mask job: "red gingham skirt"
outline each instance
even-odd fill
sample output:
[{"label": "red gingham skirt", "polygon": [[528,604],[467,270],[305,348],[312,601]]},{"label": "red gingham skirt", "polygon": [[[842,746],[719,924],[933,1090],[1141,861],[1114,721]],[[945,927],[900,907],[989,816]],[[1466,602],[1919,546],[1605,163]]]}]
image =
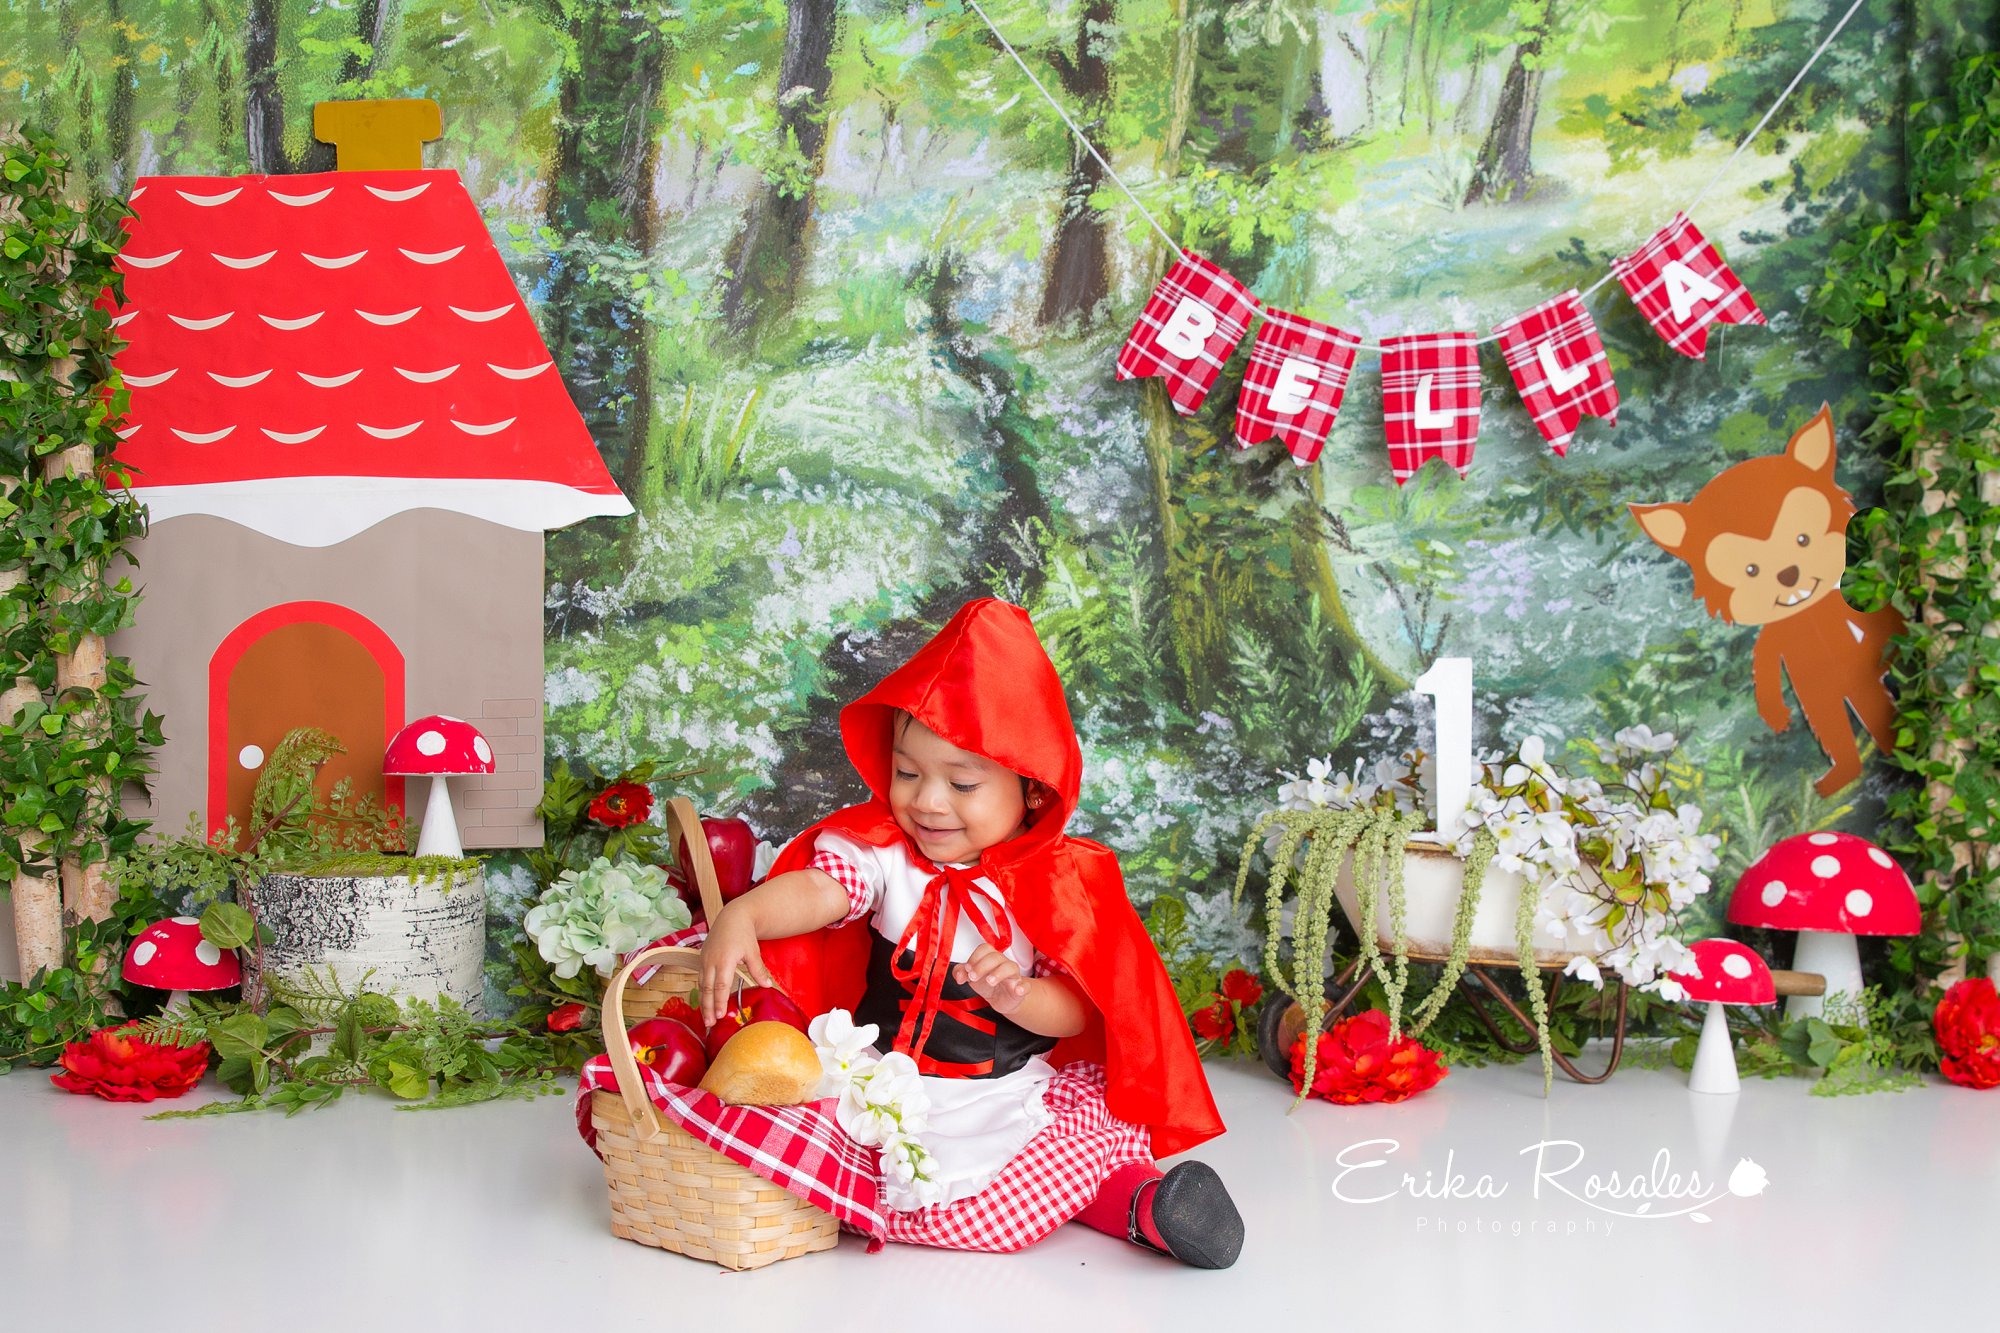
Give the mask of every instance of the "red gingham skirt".
[{"label": "red gingham skirt", "polygon": [[[1107,1075],[1100,1063],[1076,1061],[1059,1069],[1044,1090],[1045,1105],[1055,1118],[1020,1151],[982,1192],[954,1203],[911,1212],[880,1209],[885,1229],[880,1239],[952,1249],[1012,1253],[1033,1244],[1081,1212],[1113,1170],[1128,1163],[1152,1161],[1149,1130],[1113,1116],[1106,1102]],[[579,1099],[579,1121],[588,1141],[588,1089],[616,1085],[601,1057],[587,1066],[583,1095]],[[706,934],[705,924],[699,923],[655,943],[697,946]],[[745,1155],[736,1158],[768,1178],[772,1175]],[[865,1232],[868,1228],[844,1218],[844,1226]],[[805,1194],[786,1180],[774,1180],[795,1193]]]},{"label": "red gingham skirt", "polygon": [[1102,1065],[1079,1061],[1061,1068],[1045,1089],[1045,1104],[1056,1116],[980,1193],[947,1205],[910,1212],[883,1211],[888,1240],[955,1249],[1012,1253],[1036,1243],[1091,1203],[1103,1181],[1118,1165],[1152,1161],[1149,1131],[1113,1116],[1105,1102],[1106,1076]]}]

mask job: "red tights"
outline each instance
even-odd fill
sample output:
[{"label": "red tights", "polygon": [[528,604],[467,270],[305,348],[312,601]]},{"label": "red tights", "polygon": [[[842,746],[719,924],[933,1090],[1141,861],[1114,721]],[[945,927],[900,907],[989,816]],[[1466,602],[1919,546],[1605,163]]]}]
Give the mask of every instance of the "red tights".
[{"label": "red tights", "polygon": [[1164,1173],[1152,1162],[1133,1162],[1115,1168],[1102,1184],[1095,1198],[1073,1219],[1101,1232],[1124,1240],[1133,1240],[1130,1228],[1135,1213],[1133,1202],[1135,1194],[1140,1195],[1136,1216],[1138,1225],[1146,1240],[1163,1250],[1167,1248],[1154,1227],[1151,1215],[1152,1187]]}]

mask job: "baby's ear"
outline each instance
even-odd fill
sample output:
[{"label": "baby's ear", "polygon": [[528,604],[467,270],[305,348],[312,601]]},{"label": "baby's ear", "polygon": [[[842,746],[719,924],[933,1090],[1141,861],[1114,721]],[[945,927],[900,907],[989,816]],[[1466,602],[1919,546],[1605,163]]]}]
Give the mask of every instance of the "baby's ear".
[{"label": "baby's ear", "polygon": [[1647,505],[1633,504],[1628,506],[1646,534],[1665,550],[1677,555],[1682,555],[1681,546],[1686,540],[1689,528],[1686,513],[1687,505],[1672,503]]}]

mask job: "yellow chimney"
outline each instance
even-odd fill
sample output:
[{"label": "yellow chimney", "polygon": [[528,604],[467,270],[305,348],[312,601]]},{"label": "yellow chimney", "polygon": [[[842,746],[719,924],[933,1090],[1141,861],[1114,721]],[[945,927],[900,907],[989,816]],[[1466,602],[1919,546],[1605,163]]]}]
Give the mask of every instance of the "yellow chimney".
[{"label": "yellow chimney", "polygon": [[313,110],[313,133],[318,140],[336,145],[338,171],[422,169],[422,144],[442,136],[441,113],[437,103],[429,99],[370,99],[315,103]]}]

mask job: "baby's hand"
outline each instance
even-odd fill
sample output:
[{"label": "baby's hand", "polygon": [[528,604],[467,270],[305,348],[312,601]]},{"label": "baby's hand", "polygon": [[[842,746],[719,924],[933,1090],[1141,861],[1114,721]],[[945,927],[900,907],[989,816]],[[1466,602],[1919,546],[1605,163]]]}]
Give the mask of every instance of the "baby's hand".
[{"label": "baby's hand", "polygon": [[1001,1015],[1010,1015],[1024,1002],[1029,992],[1030,982],[1015,962],[1005,954],[982,942],[965,962],[954,965],[952,976],[956,982],[969,985]]}]

